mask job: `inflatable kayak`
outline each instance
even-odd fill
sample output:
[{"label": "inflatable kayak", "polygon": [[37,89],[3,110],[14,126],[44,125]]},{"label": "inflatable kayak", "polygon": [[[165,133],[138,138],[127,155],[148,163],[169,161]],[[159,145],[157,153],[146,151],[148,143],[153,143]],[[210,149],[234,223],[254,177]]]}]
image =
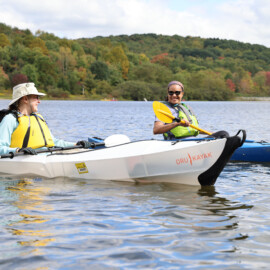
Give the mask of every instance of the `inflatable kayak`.
[{"label": "inflatable kayak", "polygon": [[[243,144],[243,145],[236,149],[232,156],[231,155],[230,161],[241,162],[270,162],[270,143],[263,141],[257,142],[253,140],[246,140]],[[180,141],[198,141],[205,140],[205,138],[192,138],[188,139],[183,139]],[[88,139],[90,140],[88,141],[95,142],[102,142],[103,140],[99,138],[93,137]]]},{"label": "inflatable kayak", "polygon": [[254,162],[270,162],[270,143],[262,141],[261,142],[257,142],[252,140],[246,140],[244,144],[235,151],[231,158],[231,161],[235,161]]},{"label": "inflatable kayak", "polygon": [[[231,155],[230,161],[237,162],[259,162],[257,163],[264,162],[270,162],[270,143],[262,141],[261,142],[257,142],[252,140],[246,140],[243,144],[243,145],[236,149],[232,156]],[[204,138],[193,138],[189,139],[182,139],[182,141],[197,141],[204,140]]]},{"label": "inflatable kayak", "polygon": [[[146,182],[164,182],[195,185],[213,185],[226,164],[237,147],[238,147],[244,142],[244,133],[241,139],[238,135],[232,137],[212,140],[194,141],[182,141],[176,142],[157,140],[147,140],[128,142],[112,146],[108,146],[98,149],[75,149],[71,150],[63,149],[50,149],[50,153],[41,150],[38,155],[24,155],[20,153],[11,158],[7,155],[2,155],[0,161],[0,173],[5,175],[30,176],[37,176],[49,178],[62,177],[89,179]],[[104,145],[104,143],[93,143],[93,147],[100,145]]]},{"label": "inflatable kayak", "polygon": [[[243,144],[243,145],[236,149],[232,156],[231,155],[230,161],[237,162],[259,162],[257,163],[264,162],[270,162],[270,143],[262,141],[261,142],[257,142],[252,140],[246,140]],[[197,141],[204,140],[204,138],[193,138],[189,139],[182,139],[182,141]]]},{"label": "inflatable kayak", "polygon": [[[243,145],[236,149],[232,156],[231,155],[230,161],[241,162],[270,162],[270,143],[263,141],[257,142],[253,140],[246,140],[243,144]],[[205,138],[192,138],[188,139],[183,139],[180,141],[198,141],[205,140]],[[89,138],[89,141],[96,142],[102,142],[103,140],[98,138],[92,137],[94,138]]]},{"label": "inflatable kayak", "polygon": [[[266,142],[257,142],[249,140],[244,143],[241,147],[236,150],[231,158],[231,161],[260,162],[270,162],[270,144]],[[167,123],[171,123],[174,121],[181,122],[181,119],[174,117],[171,112],[169,108],[164,104],[155,100],[153,103],[153,109],[156,116],[161,122]],[[212,133],[193,125],[189,125],[193,128],[199,131],[208,135],[212,135]],[[205,138],[190,138],[188,139],[180,139],[183,140],[202,140]]]}]

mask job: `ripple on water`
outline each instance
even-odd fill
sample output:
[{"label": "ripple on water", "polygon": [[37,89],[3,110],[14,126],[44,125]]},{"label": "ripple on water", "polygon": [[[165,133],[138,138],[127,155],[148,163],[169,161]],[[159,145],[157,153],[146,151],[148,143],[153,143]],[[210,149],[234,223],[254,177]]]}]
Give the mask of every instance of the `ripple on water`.
[{"label": "ripple on water", "polygon": [[[75,268],[82,269],[167,269],[267,269],[269,265],[270,235],[269,221],[270,213],[269,209],[270,197],[269,164],[229,163],[221,174],[214,187],[197,187],[168,184],[138,184],[103,181],[89,181],[60,178],[54,179],[36,178],[18,179],[5,176],[0,178],[0,235],[1,239],[0,268],[7,269],[71,269]],[[72,141],[91,136],[107,137],[115,133],[127,134],[131,139],[152,138],[153,113],[151,103],[115,102],[101,103],[97,102],[45,101],[41,106],[55,136]],[[199,115],[201,128],[212,131],[226,128],[233,135],[240,128],[246,128],[249,139],[257,139],[258,133],[254,128],[254,122],[258,115],[269,115],[269,103],[222,103],[192,102],[192,107]],[[262,126],[259,139],[270,140],[270,126],[259,117]],[[246,108],[252,108],[253,113],[248,122],[243,115],[247,115]],[[222,122],[216,111],[224,110]],[[243,116],[236,121],[231,121],[238,113]]]}]

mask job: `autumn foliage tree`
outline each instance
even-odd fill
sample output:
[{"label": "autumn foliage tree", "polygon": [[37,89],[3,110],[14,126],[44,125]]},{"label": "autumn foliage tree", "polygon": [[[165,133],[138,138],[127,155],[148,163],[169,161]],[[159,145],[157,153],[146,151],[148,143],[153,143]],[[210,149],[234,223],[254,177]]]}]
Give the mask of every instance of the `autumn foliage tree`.
[{"label": "autumn foliage tree", "polygon": [[2,66],[0,66],[0,89],[6,89],[4,88],[9,86],[9,79],[8,75],[5,72]]},{"label": "autumn foliage tree", "polygon": [[9,89],[15,84],[27,81],[33,81],[38,87],[54,97],[63,97],[68,98],[70,94],[77,95],[85,93],[84,98],[94,99],[109,98],[116,95],[118,99],[142,100],[142,98],[153,99],[164,99],[168,82],[172,80],[179,80],[185,84],[185,99],[208,100],[228,100],[233,98],[237,95],[258,96],[270,96],[270,48],[258,44],[254,45],[237,41],[195,37],[188,36],[184,37],[176,35],[170,36],[151,34],[144,34],[124,35],[104,37],[84,38],[73,40],[59,37],[39,30],[34,34],[28,29],[24,30],[10,27],[0,22],[0,89]]},{"label": "autumn foliage tree", "polygon": [[3,47],[11,45],[11,44],[8,38],[4,33],[0,33],[0,47]]},{"label": "autumn foliage tree", "polygon": [[129,70],[129,62],[128,58],[123,49],[121,46],[115,46],[117,47],[113,47],[105,56],[105,60],[112,64],[117,65],[119,65],[120,69],[121,69],[122,75],[124,79],[127,79],[127,75]]},{"label": "autumn foliage tree", "polygon": [[34,38],[36,39],[32,39],[30,42],[28,46],[30,46],[28,47],[32,49],[35,48],[41,48],[39,49],[43,52],[42,53],[47,55],[48,54],[48,50],[46,46],[44,41],[43,40],[39,38]]},{"label": "autumn foliage tree", "polygon": [[266,76],[265,81],[265,85],[269,87],[270,87],[270,71],[266,71],[268,72],[265,72],[265,78]]},{"label": "autumn foliage tree", "polygon": [[16,86],[15,85],[28,82],[28,77],[26,75],[22,74],[16,74],[12,77],[11,84],[12,82],[12,87]]},{"label": "autumn foliage tree", "polygon": [[155,56],[151,59],[151,63],[157,63],[167,67],[169,67],[170,61],[168,54],[169,53],[163,53]]},{"label": "autumn foliage tree", "polygon": [[235,85],[232,80],[233,79],[228,79],[227,78],[226,83],[229,89],[233,92],[235,92]]}]

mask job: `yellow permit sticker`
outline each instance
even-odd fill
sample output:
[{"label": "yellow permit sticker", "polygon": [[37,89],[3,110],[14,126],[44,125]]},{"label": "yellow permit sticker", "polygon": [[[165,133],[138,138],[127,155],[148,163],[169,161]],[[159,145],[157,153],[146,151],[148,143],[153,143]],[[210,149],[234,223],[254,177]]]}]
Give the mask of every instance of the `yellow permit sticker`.
[{"label": "yellow permit sticker", "polygon": [[79,174],[88,173],[88,170],[85,163],[83,162],[81,163],[76,163],[75,165],[79,173]]}]

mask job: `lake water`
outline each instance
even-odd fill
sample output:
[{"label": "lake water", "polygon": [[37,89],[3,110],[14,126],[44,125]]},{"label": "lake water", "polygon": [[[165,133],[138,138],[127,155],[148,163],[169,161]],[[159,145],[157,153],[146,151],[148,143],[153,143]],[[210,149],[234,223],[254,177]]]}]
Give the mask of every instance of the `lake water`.
[{"label": "lake water", "polygon": [[[60,178],[56,179],[0,177],[0,269],[268,269],[270,264],[270,164],[228,163],[213,187],[199,187],[164,184],[136,184],[106,181],[88,181]],[[155,138],[161,139],[161,136],[153,136],[152,131],[154,118],[151,102],[105,102],[83,101],[41,101],[40,111],[46,119],[55,137],[75,142],[93,136],[105,138],[113,134],[126,134],[131,140]],[[200,127],[209,131],[227,130],[232,136],[240,129],[245,129],[249,139],[270,141],[270,102],[189,102],[198,116]],[[0,108],[7,108],[8,101],[0,100]]]}]

